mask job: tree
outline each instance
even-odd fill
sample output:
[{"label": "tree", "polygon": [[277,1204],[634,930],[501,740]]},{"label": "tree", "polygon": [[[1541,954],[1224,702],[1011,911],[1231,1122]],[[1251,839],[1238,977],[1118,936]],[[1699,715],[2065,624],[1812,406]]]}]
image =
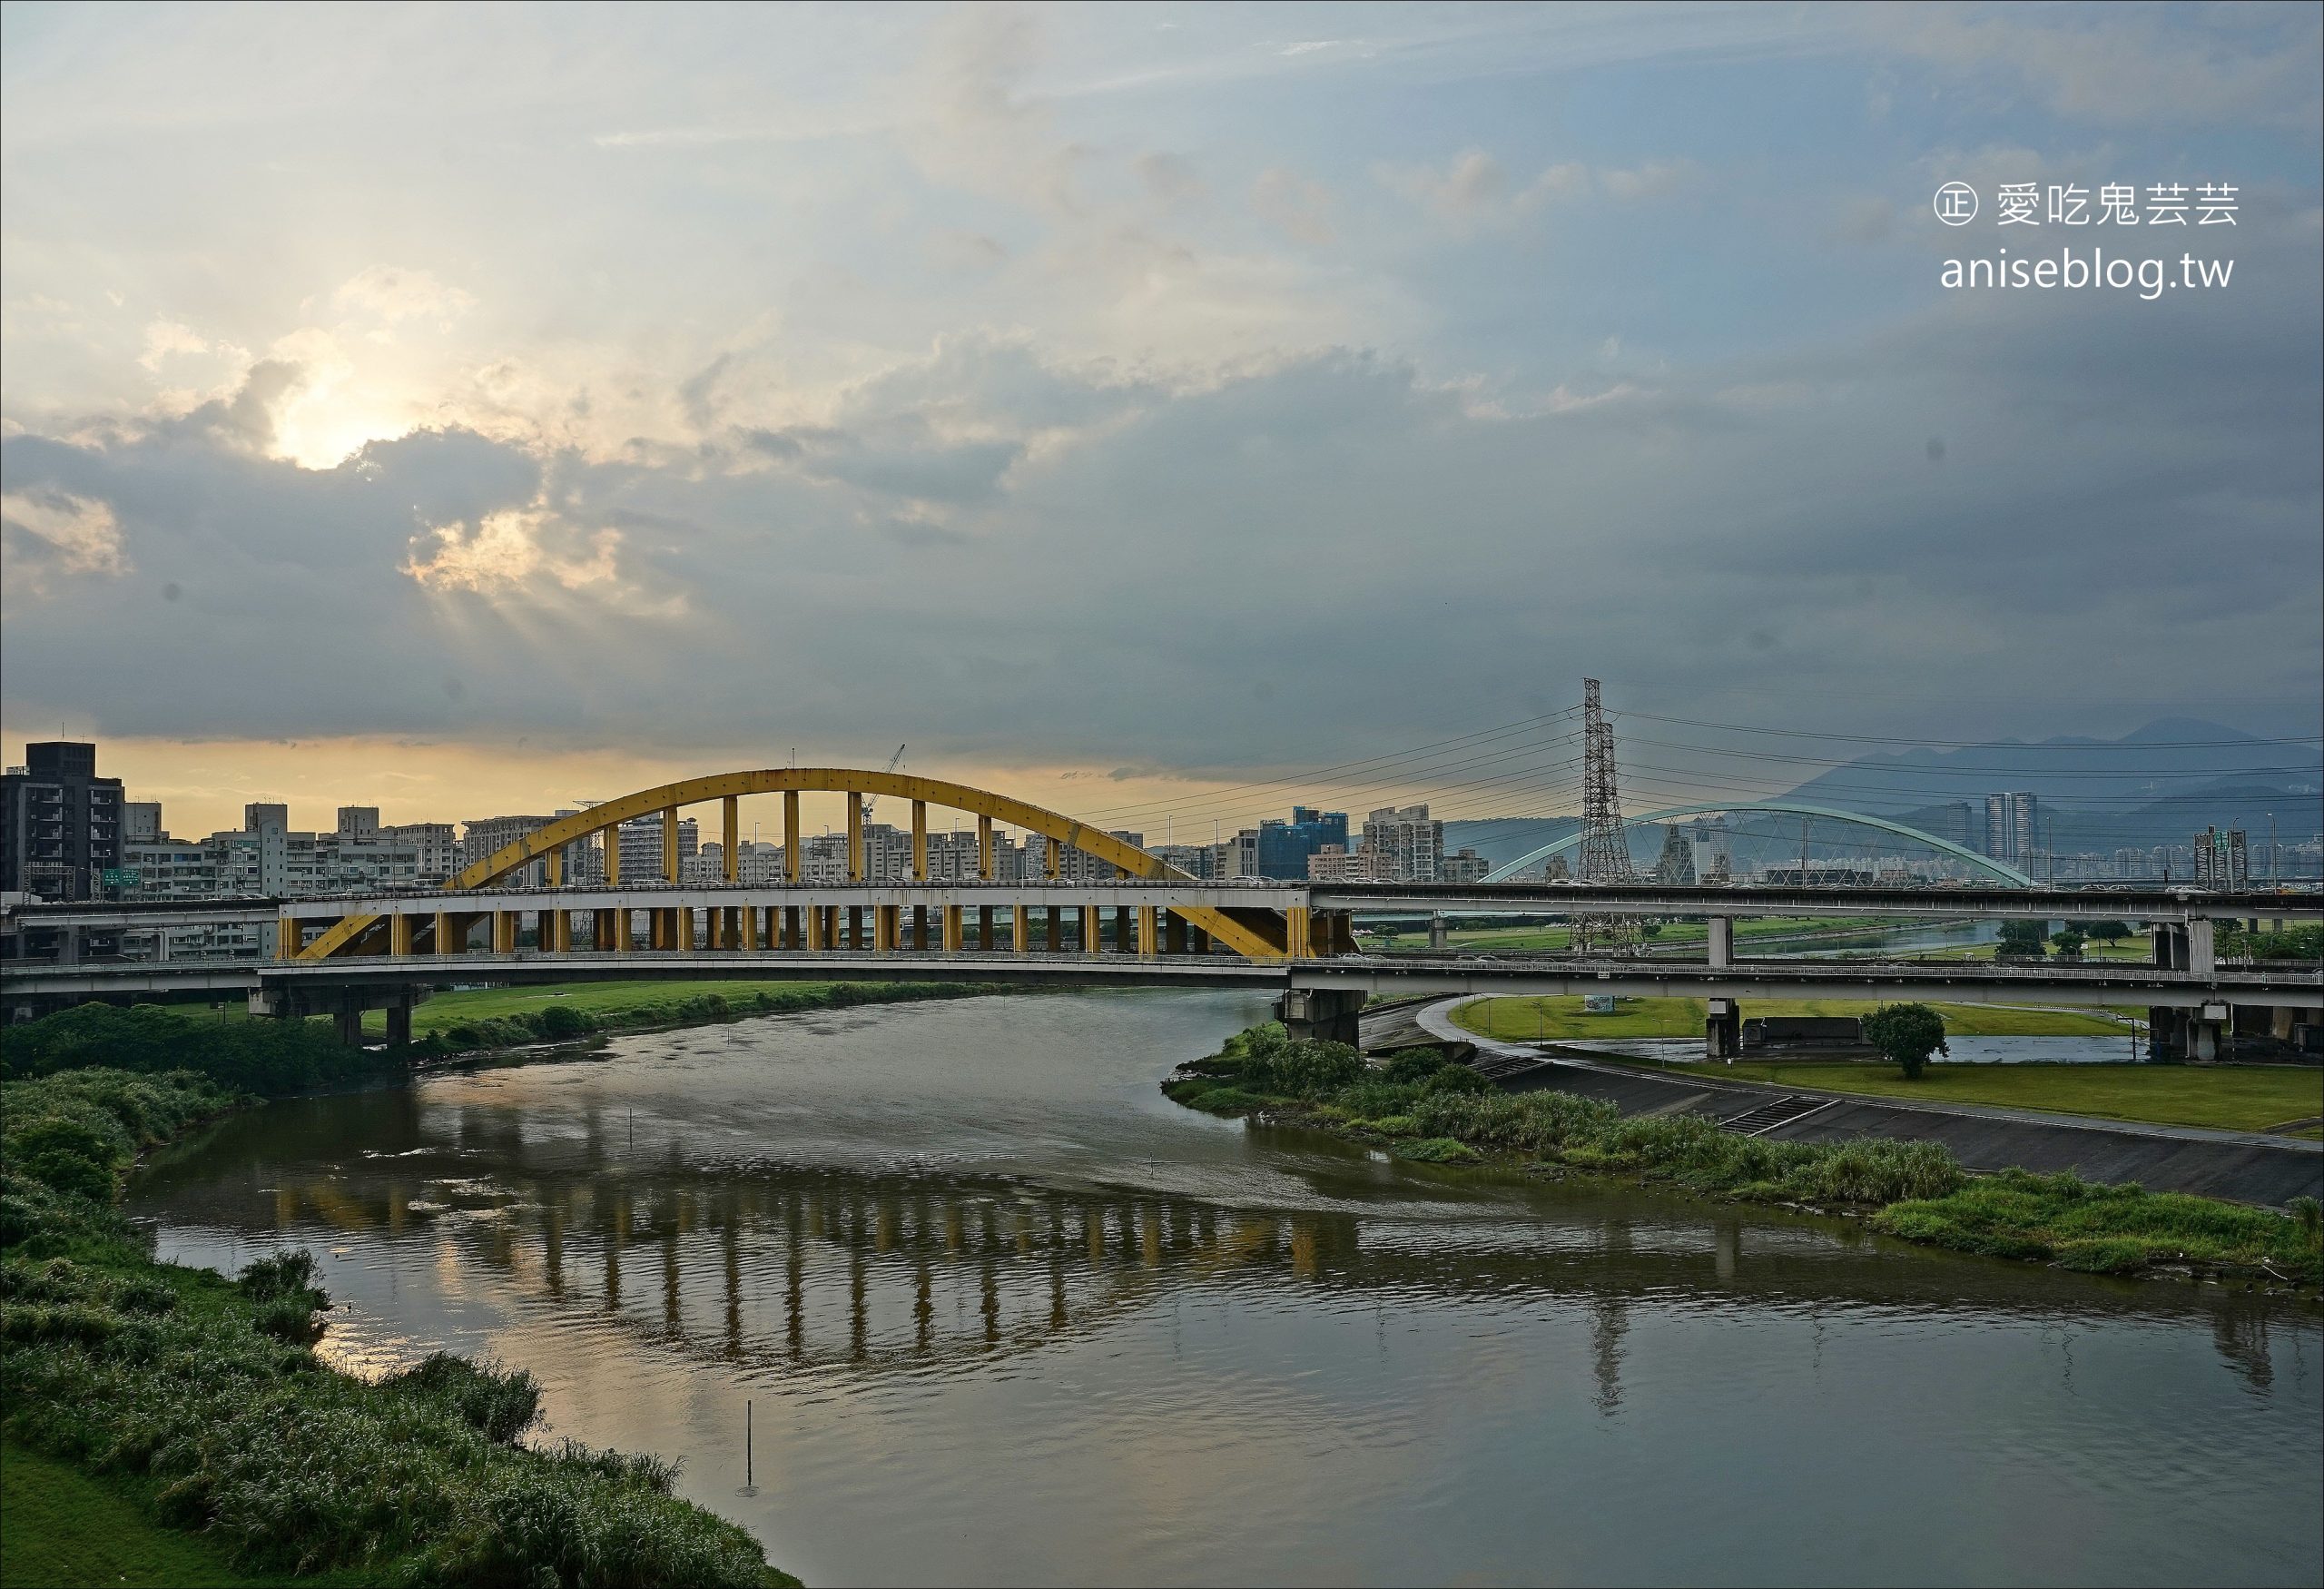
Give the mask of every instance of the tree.
[{"label": "tree", "polygon": [[2069,924],[2052,936],[2051,941],[2062,958],[2078,959],[2082,956],[2086,940],[2086,934],[2077,927]]},{"label": "tree", "polygon": [[2046,923],[2034,921],[2009,921],[2002,925],[1999,934],[1999,954],[2007,957],[2039,958],[2043,955]]},{"label": "tree", "polygon": [[1862,1035],[1887,1058],[1897,1063],[1907,1080],[1918,1080],[1932,1052],[1950,1053],[1945,1041],[1943,1016],[1928,1006],[1918,1002],[1882,1006],[1862,1021]]},{"label": "tree", "polygon": [[2103,919],[2072,923],[2069,926],[2079,930],[2088,938],[2097,940],[2110,944],[2132,935],[2132,930],[2127,923],[2119,920]]}]

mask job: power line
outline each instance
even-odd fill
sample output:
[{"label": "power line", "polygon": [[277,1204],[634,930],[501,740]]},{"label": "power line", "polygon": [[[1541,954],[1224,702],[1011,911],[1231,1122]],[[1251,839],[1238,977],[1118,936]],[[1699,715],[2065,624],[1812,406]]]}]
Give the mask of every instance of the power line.
[{"label": "power line", "polygon": [[[2053,742],[2019,746],[2006,742],[1945,740],[1941,739],[1856,735],[1717,723],[1627,710],[1617,716],[1708,728],[1732,733],[1934,748],[2005,749],[2017,748],[2051,750],[2069,748]],[[2237,739],[2160,742],[2095,741],[2074,745],[2071,748],[2096,750],[2143,750],[2171,748],[2211,748],[2255,745],[2324,744],[2324,735],[2244,736]]]}]

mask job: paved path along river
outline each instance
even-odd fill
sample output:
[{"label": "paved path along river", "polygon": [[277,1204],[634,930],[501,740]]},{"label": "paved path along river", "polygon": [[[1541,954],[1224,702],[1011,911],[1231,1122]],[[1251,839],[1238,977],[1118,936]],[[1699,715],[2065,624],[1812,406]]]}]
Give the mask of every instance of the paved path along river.
[{"label": "paved path along river", "polygon": [[[317,1249],[340,1311],[325,1349],[350,1367],[383,1367],[440,1348],[496,1356],[542,1377],[554,1436],[684,1456],[685,1493],[748,1525],[811,1584],[940,1582],[2314,1583],[2324,1571],[2324,1341],[2312,1308],[2180,1284],[2111,1282],[1905,1248],[1839,1222],[1738,1210],[1640,1190],[1403,1165],[1324,1137],[1216,1121],[1168,1105],[1155,1082],[1264,1010],[1239,992],[1070,994],[901,1006],[621,1038],[590,1059],[436,1077],[412,1089],[275,1105],[158,1159],[132,1192],[168,1256],[228,1267],[286,1242]],[[756,1494],[742,1495],[744,1400],[755,1404]]]}]

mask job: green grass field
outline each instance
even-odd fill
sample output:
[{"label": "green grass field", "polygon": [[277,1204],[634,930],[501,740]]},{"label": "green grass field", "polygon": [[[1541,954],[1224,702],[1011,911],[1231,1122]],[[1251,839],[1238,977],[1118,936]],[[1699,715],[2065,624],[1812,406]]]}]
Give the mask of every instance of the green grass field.
[{"label": "green grass field", "polygon": [[2147,1122],[2258,1131],[2324,1113],[2324,1071],[2293,1066],[2183,1066],[2053,1064],[1934,1064],[1916,1081],[1906,1081],[1893,1065],[1837,1062],[1677,1064],[1666,1069],[1723,1079],[1928,1101],[1986,1104]]},{"label": "green grass field", "polygon": [[[1612,1015],[1584,1015],[1581,997],[1489,999],[1462,1007],[1453,1019],[1466,1029],[1501,1041],[1521,1041],[1599,1038],[1701,1036],[1706,1012],[1703,1000],[1620,999]],[[1936,1004],[1950,1034],[1963,1036],[2121,1036],[2127,1029],[2111,1017],[2076,1010],[2028,1010],[1965,1004]],[[1864,1015],[1877,1006],[1867,1002],[1825,1000],[1753,1000],[1746,1005],[1745,1015]]]},{"label": "green grass field", "polygon": [[[1807,917],[1803,918],[1740,918],[1735,923],[1738,941],[1777,939],[1839,932],[1855,932],[1868,935],[1905,929],[1915,924],[1907,921]],[[1481,928],[1452,928],[1447,942],[1454,948],[1485,951],[1561,951],[1570,947],[1570,931],[1566,927],[1541,924]],[[1669,922],[1649,943],[1657,949],[1704,944],[1708,936],[1708,924],[1699,922]],[[1372,939],[1374,946],[1412,951],[1425,949],[1429,941],[1425,929],[1403,932],[1389,944]]]},{"label": "green grass field", "polygon": [[[2142,933],[2112,942],[2086,941],[2082,958],[2085,961],[2151,963],[2153,952],[2151,935]],[[1921,952],[1915,958],[1966,960],[1992,960],[1999,949],[1996,943],[1985,943]]]},{"label": "green grass field", "polygon": [[121,1490],[73,1466],[8,1442],[0,1446],[0,1492],[5,1492],[5,1528],[0,1528],[0,1589],[39,1589],[82,1585],[182,1586],[186,1589],[252,1584],[334,1584],[361,1582],[341,1574],[298,1578],[253,1576],[234,1570],[225,1552],[199,1537],[157,1525]]}]

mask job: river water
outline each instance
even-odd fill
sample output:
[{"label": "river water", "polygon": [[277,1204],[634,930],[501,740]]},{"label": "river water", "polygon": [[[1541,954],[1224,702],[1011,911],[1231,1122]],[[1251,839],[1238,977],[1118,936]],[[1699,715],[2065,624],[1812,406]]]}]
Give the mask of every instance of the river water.
[{"label": "river water", "polygon": [[[684,1457],[682,1492],[747,1526],[808,1583],[2315,1583],[2324,1572],[2324,1344],[2313,1308],[2181,1284],[2111,1282],[1905,1247],[1836,1221],[1734,1209],[1640,1190],[1408,1166],[1316,1134],[1253,1128],[1177,1110],[1154,1090],[1171,1066],[1265,1012],[1250,994],[1204,992],[1067,994],[906,1005],[620,1038],[589,1059],[438,1076],[410,1089],[274,1104],[156,1159],[132,1193],[168,1258],[228,1268],[285,1243],[315,1249],[340,1301],[322,1349],[343,1367],[374,1372],[446,1348],[529,1368],[545,1385],[549,1435]],[[745,1401],[753,1406],[755,1493],[743,1494]]]}]

